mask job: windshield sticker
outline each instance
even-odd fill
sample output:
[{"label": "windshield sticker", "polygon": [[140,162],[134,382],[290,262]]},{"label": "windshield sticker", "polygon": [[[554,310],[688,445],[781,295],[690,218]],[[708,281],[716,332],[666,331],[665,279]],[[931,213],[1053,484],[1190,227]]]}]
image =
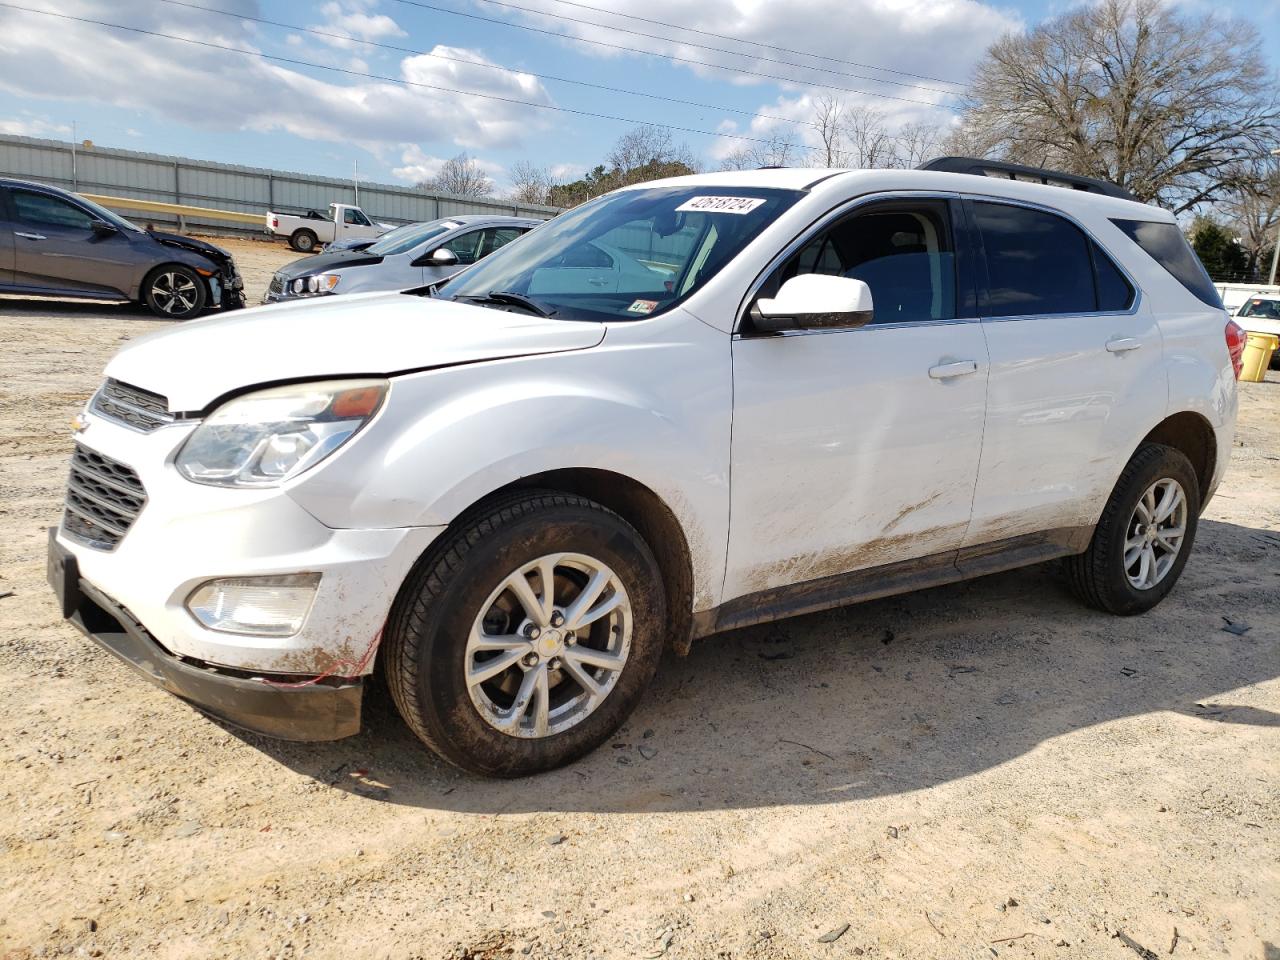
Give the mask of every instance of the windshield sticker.
[{"label": "windshield sticker", "polygon": [[653,312],[658,305],[658,301],[637,299],[627,308],[627,312],[631,313],[646,314]]},{"label": "windshield sticker", "polygon": [[765,199],[757,198],[714,196],[699,196],[688,200],[676,208],[676,212],[691,212],[724,213],[743,215],[747,214],[766,202]]},{"label": "windshield sticker", "polygon": [[461,222],[453,221],[446,221],[440,225],[449,229],[454,229],[463,225]]}]

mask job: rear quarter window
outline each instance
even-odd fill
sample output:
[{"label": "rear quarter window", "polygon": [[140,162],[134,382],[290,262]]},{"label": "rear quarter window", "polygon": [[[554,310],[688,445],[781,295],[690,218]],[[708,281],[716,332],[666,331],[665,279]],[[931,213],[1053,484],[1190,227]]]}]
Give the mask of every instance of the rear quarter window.
[{"label": "rear quarter window", "polygon": [[1221,299],[1206,271],[1176,224],[1161,222],[1121,219],[1112,219],[1112,223],[1122,231],[1190,292],[1207,305],[1219,309],[1224,309]]}]

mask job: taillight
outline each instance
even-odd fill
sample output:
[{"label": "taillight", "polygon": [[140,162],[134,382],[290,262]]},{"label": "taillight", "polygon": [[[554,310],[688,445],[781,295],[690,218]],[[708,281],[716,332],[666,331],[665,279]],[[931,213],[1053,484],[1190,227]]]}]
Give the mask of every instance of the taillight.
[{"label": "taillight", "polygon": [[272,217],[272,228],[278,228],[279,224],[278,217]]},{"label": "taillight", "polygon": [[1233,320],[1229,320],[1225,329],[1225,335],[1226,343],[1236,378],[1238,379],[1242,370],[1242,361],[1247,339],[1245,330]]}]

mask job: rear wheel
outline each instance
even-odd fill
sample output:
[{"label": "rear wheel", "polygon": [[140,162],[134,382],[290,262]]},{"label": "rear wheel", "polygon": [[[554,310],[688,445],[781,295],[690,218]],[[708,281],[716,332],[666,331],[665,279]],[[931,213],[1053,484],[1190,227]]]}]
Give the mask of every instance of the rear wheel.
[{"label": "rear wheel", "polygon": [[498,503],[465,519],[429,552],[402,590],[389,620],[384,649],[388,686],[405,721],[431,749],[456,766],[484,775],[519,776],[550,769],[580,757],[608,738],[634,709],[656,668],[662,649],[666,618],[665,599],[656,560],[637,532],[621,518],[593,501],[553,492],[532,492]]},{"label": "rear wheel", "polygon": [[1200,505],[1200,494],[1196,472],[1182,452],[1164,445],[1149,443],[1140,447],[1122,473],[1100,519],[1087,552],[1065,561],[1072,590],[1088,605],[1119,615],[1139,614],[1152,608],[1172,590],[1186,562],[1194,540]]},{"label": "rear wheel", "polygon": [[147,307],[158,316],[166,319],[183,320],[196,316],[205,308],[208,295],[204,280],[191,268],[178,264],[170,264],[157,269],[143,283],[143,299]]},{"label": "rear wheel", "polygon": [[310,253],[314,251],[318,244],[318,239],[315,233],[310,230],[305,229],[301,229],[294,232],[290,238],[290,246],[296,251],[302,253]]}]

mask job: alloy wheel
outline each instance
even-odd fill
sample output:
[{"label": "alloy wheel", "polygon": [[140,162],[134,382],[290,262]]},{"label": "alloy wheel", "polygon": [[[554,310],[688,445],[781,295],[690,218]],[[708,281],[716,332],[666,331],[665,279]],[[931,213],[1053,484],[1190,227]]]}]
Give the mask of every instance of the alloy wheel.
[{"label": "alloy wheel", "polygon": [[1165,478],[1154,482],[1139,499],[1127,525],[1124,549],[1124,567],[1130,583],[1137,590],[1149,590],[1162,581],[1173,567],[1182,546],[1187,527],[1187,498],[1181,485],[1175,479]]},{"label": "alloy wheel", "polygon": [[583,721],[603,703],[616,684],[627,661],[631,642],[632,620],[629,596],[619,577],[605,563],[580,553],[561,553],[542,556],[511,572],[487,598],[472,626],[464,657],[465,682],[473,704],[488,724],[511,737],[542,738],[563,732]]},{"label": "alloy wheel", "polygon": [[166,314],[179,314],[189,312],[198,300],[198,289],[195,282],[188,276],[172,271],[159,274],[152,283],[152,297],[159,308]]}]

